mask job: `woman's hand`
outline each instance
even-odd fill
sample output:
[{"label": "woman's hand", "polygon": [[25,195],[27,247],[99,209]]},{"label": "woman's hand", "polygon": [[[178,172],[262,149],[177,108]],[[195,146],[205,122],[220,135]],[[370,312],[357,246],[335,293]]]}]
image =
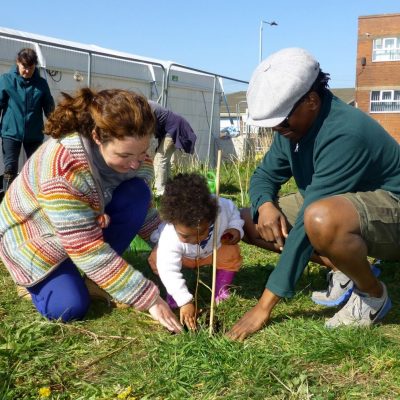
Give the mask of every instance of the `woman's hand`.
[{"label": "woman's hand", "polygon": [[177,318],[168,305],[160,296],[155,303],[150,307],[149,312],[153,319],[157,321],[171,332],[178,333],[182,331],[182,326],[179,322]]},{"label": "woman's hand", "polygon": [[260,235],[265,241],[269,242],[273,242],[277,244],[279,250],[283,250],[284,243],[288,235],[288,231],[286,219],[283,213],[271,202],[267,202],[260,206],[258,210],[259,215],[258,220],[257,229]]},{"label": "woman's hand", "polygon": [[228,228],[230,229],[226,229],[221,237],[221,243],[225,245],[233,245],[237,244],[240,240],[240,233],[237,229],[233,228]]},{"label": "woman's hand", "polygon": [[180,308],[180,321],[182,325],[186,325],[189,330],[194,331],[197,329],[197,324],[196,319],[197,321],[196,309],[195,305],[191,302],[184,305]]}]

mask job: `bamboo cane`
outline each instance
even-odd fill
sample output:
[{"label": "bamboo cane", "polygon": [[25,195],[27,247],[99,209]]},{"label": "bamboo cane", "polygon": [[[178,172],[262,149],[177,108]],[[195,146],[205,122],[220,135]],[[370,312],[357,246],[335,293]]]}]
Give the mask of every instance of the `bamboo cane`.
[{"label": "bamboo cane", "polygon": [[[209,328],[209,334],[212,335],[213,331],[214,308],[215,304],[215,294],[216,280],[217,254],[218,234],[217,236],[218,228],[218,215],[214,224],[213,247],[213,254],[212,277],[212,283],[211,302]],[[220,177],[220,170],[222,154],[222,150],[218,150],[217,157],[216,182],[215,194],[217,201],[219,197]]]}]

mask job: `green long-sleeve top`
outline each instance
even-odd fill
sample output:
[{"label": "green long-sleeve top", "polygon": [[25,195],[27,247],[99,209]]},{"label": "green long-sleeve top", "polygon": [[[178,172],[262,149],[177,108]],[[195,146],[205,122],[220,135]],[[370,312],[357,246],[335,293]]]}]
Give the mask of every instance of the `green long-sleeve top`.
[{"label": "green long-sleeve top", "polygon": [[0,130],[2,138],[10,138],[14,140],[26,142],[33,142],[42,141],[44,137],[43,132],[43,111],[47,118],[54,108],[54,100],[51,94],[49,86],[46,80],[41,77],[37,68],[30,79],[25,79],[19,74],[18,67],[14,66],[9,72],[0,76],[0,115],[2,114],[0,126]]},{"label": "green long-sleeve top", "polygon": [[320,113],[310,129],[298,143],[294,143],[281,135],[276,134],[272,146],[252,176],[250,186],[250,195],[254,223],[258,221],[258,209],[262,204],[276,200],[280,186],[293,176],[304,201],[295,223],[286,240],[279,262],[267,281],[266,287],[275,294],[281,297],[291,297],[294,293],[294,288],[306,265],[313,250],[304,228],[304,211],[308,205],[319,199],[349,192],[383,190],[389,191],[400,198],[400,146],[377,122],[361,111],[344,103],[328,91],[323,97]]}]

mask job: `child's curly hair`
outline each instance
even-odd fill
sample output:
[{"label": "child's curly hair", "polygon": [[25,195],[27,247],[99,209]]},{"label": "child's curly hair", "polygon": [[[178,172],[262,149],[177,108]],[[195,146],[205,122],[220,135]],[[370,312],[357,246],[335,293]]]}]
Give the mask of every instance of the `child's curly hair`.
[{"label": "child's curly hair", "polygon": [[164,194],[161,199],[160,204],[160,210],[161,218],[168,223],[177,224],[181,224],[185,226],[193,228],[197,227],[200,222],[206,221],[211,223],[215,221],[218,210],[218,205],[216,197],[212,196],[209,190],[206,179],[201,175],[194,173],[181,173],[168,180],[166,185]]}]

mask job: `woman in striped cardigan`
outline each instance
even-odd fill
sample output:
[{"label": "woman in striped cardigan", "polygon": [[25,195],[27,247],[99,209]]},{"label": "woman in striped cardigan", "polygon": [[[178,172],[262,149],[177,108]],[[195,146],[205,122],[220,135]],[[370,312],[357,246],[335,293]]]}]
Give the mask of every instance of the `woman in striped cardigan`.
[{"label": "woman in striped cardigan", "polygon": [[132,92],[123,90],[102,90],[97,93],[88,88],[83,88],[74,97],[63,93],[63,98],[46,122],[45,133],[52,136],[32,155],[6,193],[0,208],[0,257],[16,283],[27,288],[38,311],[47,318],[66,321],[83,318],[88,310],[90,298],[82,273],[116,300],[141,310],[148,310],[152,316],[171,331],[180,332],[181,327],[175,316],[164,301],[160,298],[158,288],[124,260],[121,255],[137,233],[146,240],[159,223],[157,212],[150,207],[151,195],[148,185],[152,177],[152,165],[146,154],[155,125],[154,116],[145,98]]}]

